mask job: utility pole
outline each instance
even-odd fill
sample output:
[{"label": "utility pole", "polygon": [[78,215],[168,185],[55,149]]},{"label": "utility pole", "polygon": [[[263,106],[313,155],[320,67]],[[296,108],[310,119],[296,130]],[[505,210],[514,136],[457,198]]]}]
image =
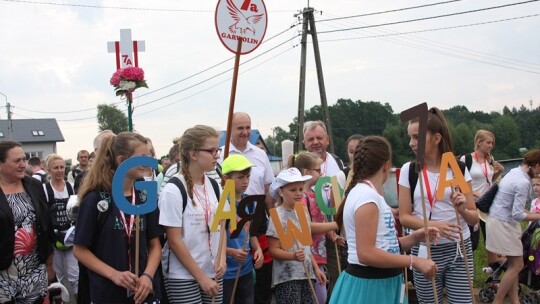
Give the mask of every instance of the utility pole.
[{"label": "utility pole", "polygon": [[303,129],[304,121],[305,99],[305,87],[306,65],[307,39],[307,33],[311,34],[316,66],[319,91],[321,102],[323,118],[329,136],[330,152],[334,153],[334,143],[332,135],[332,129],[329,114],[323,73],[320,53],[314,17],[314,9],[308,6],[309,7],[304,8],[302,13],[303,23],[302,29],[301,48],[300,76],[299,87],[298,129],[298,134],[297,151],[301,151],[303,142]]},{"label": "utility pole", "polygon": [[5,97],[6,103],[7,116],[8,120],[7,122],[8,128],[8,139],[11,140],[12,136],[12,125],[10,104],[6,95],[1,92],[0,93],[1,95]]}]

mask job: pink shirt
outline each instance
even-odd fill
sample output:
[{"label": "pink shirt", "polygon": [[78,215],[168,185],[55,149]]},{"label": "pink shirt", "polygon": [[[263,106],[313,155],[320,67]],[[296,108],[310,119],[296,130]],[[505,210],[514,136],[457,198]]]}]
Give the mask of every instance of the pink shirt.
[{"label": "pink shirt", "polygon": [[[302,199],[301,204],[307,207],[310,215],[311,221],[317,223],[321,223],[325,222],[325,216],[317,205],[315,197],[315,192],[311,190],[306,192]],[[312,234],[313,243],[311,246],[311,251],[318,265],[327,265],[327,259],[325,241],[326,239],[325,234]]]}]

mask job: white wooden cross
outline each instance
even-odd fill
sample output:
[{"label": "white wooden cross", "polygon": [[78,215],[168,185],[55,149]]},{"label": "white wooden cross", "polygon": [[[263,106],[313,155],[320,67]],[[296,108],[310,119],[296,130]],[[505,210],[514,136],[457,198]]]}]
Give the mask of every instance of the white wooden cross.
[{"label": "white wooden cross", "polygon": [[111,41],[107,43],[108,53],[116,53],[116,61],[117,69],[124,68],[128,66],[134,66],[138,67],[138,52],[145,52],[145,41],[133,41],[131,34],[131,29],[120,29],[120,41]]}]

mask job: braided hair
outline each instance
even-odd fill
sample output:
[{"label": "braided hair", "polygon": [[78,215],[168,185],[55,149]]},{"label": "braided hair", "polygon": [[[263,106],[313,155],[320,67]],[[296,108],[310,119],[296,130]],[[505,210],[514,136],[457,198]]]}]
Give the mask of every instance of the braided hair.
[{"label": "braided hair", "polygon": [[366,136],[360,141],[355,150],[353,164],[353,175],[352,180],[345,192],[345,196],[339,208],[336,218],[336,222],[339,227],[343,227],[343,213],[348,193],[360,182],[376,174],[391,158],[391,148],[389,142],[384,137],[378,136]]}]

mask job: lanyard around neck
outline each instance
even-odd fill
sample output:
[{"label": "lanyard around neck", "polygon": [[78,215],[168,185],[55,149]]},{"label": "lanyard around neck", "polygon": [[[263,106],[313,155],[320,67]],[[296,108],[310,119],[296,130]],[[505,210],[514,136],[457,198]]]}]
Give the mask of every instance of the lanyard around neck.
[{"label": "lanyard around neck", "polygon": [[[488,173],[487,160],[485,156],[484,158],[483,167],[481,166],[482,171],[485,177],[486,181],[489,187],[490,185],[491,187],[491,183],[489,180]],[[480,164],[478,156],[478,154],[475,150],[474,154],[476,162]]]}]

